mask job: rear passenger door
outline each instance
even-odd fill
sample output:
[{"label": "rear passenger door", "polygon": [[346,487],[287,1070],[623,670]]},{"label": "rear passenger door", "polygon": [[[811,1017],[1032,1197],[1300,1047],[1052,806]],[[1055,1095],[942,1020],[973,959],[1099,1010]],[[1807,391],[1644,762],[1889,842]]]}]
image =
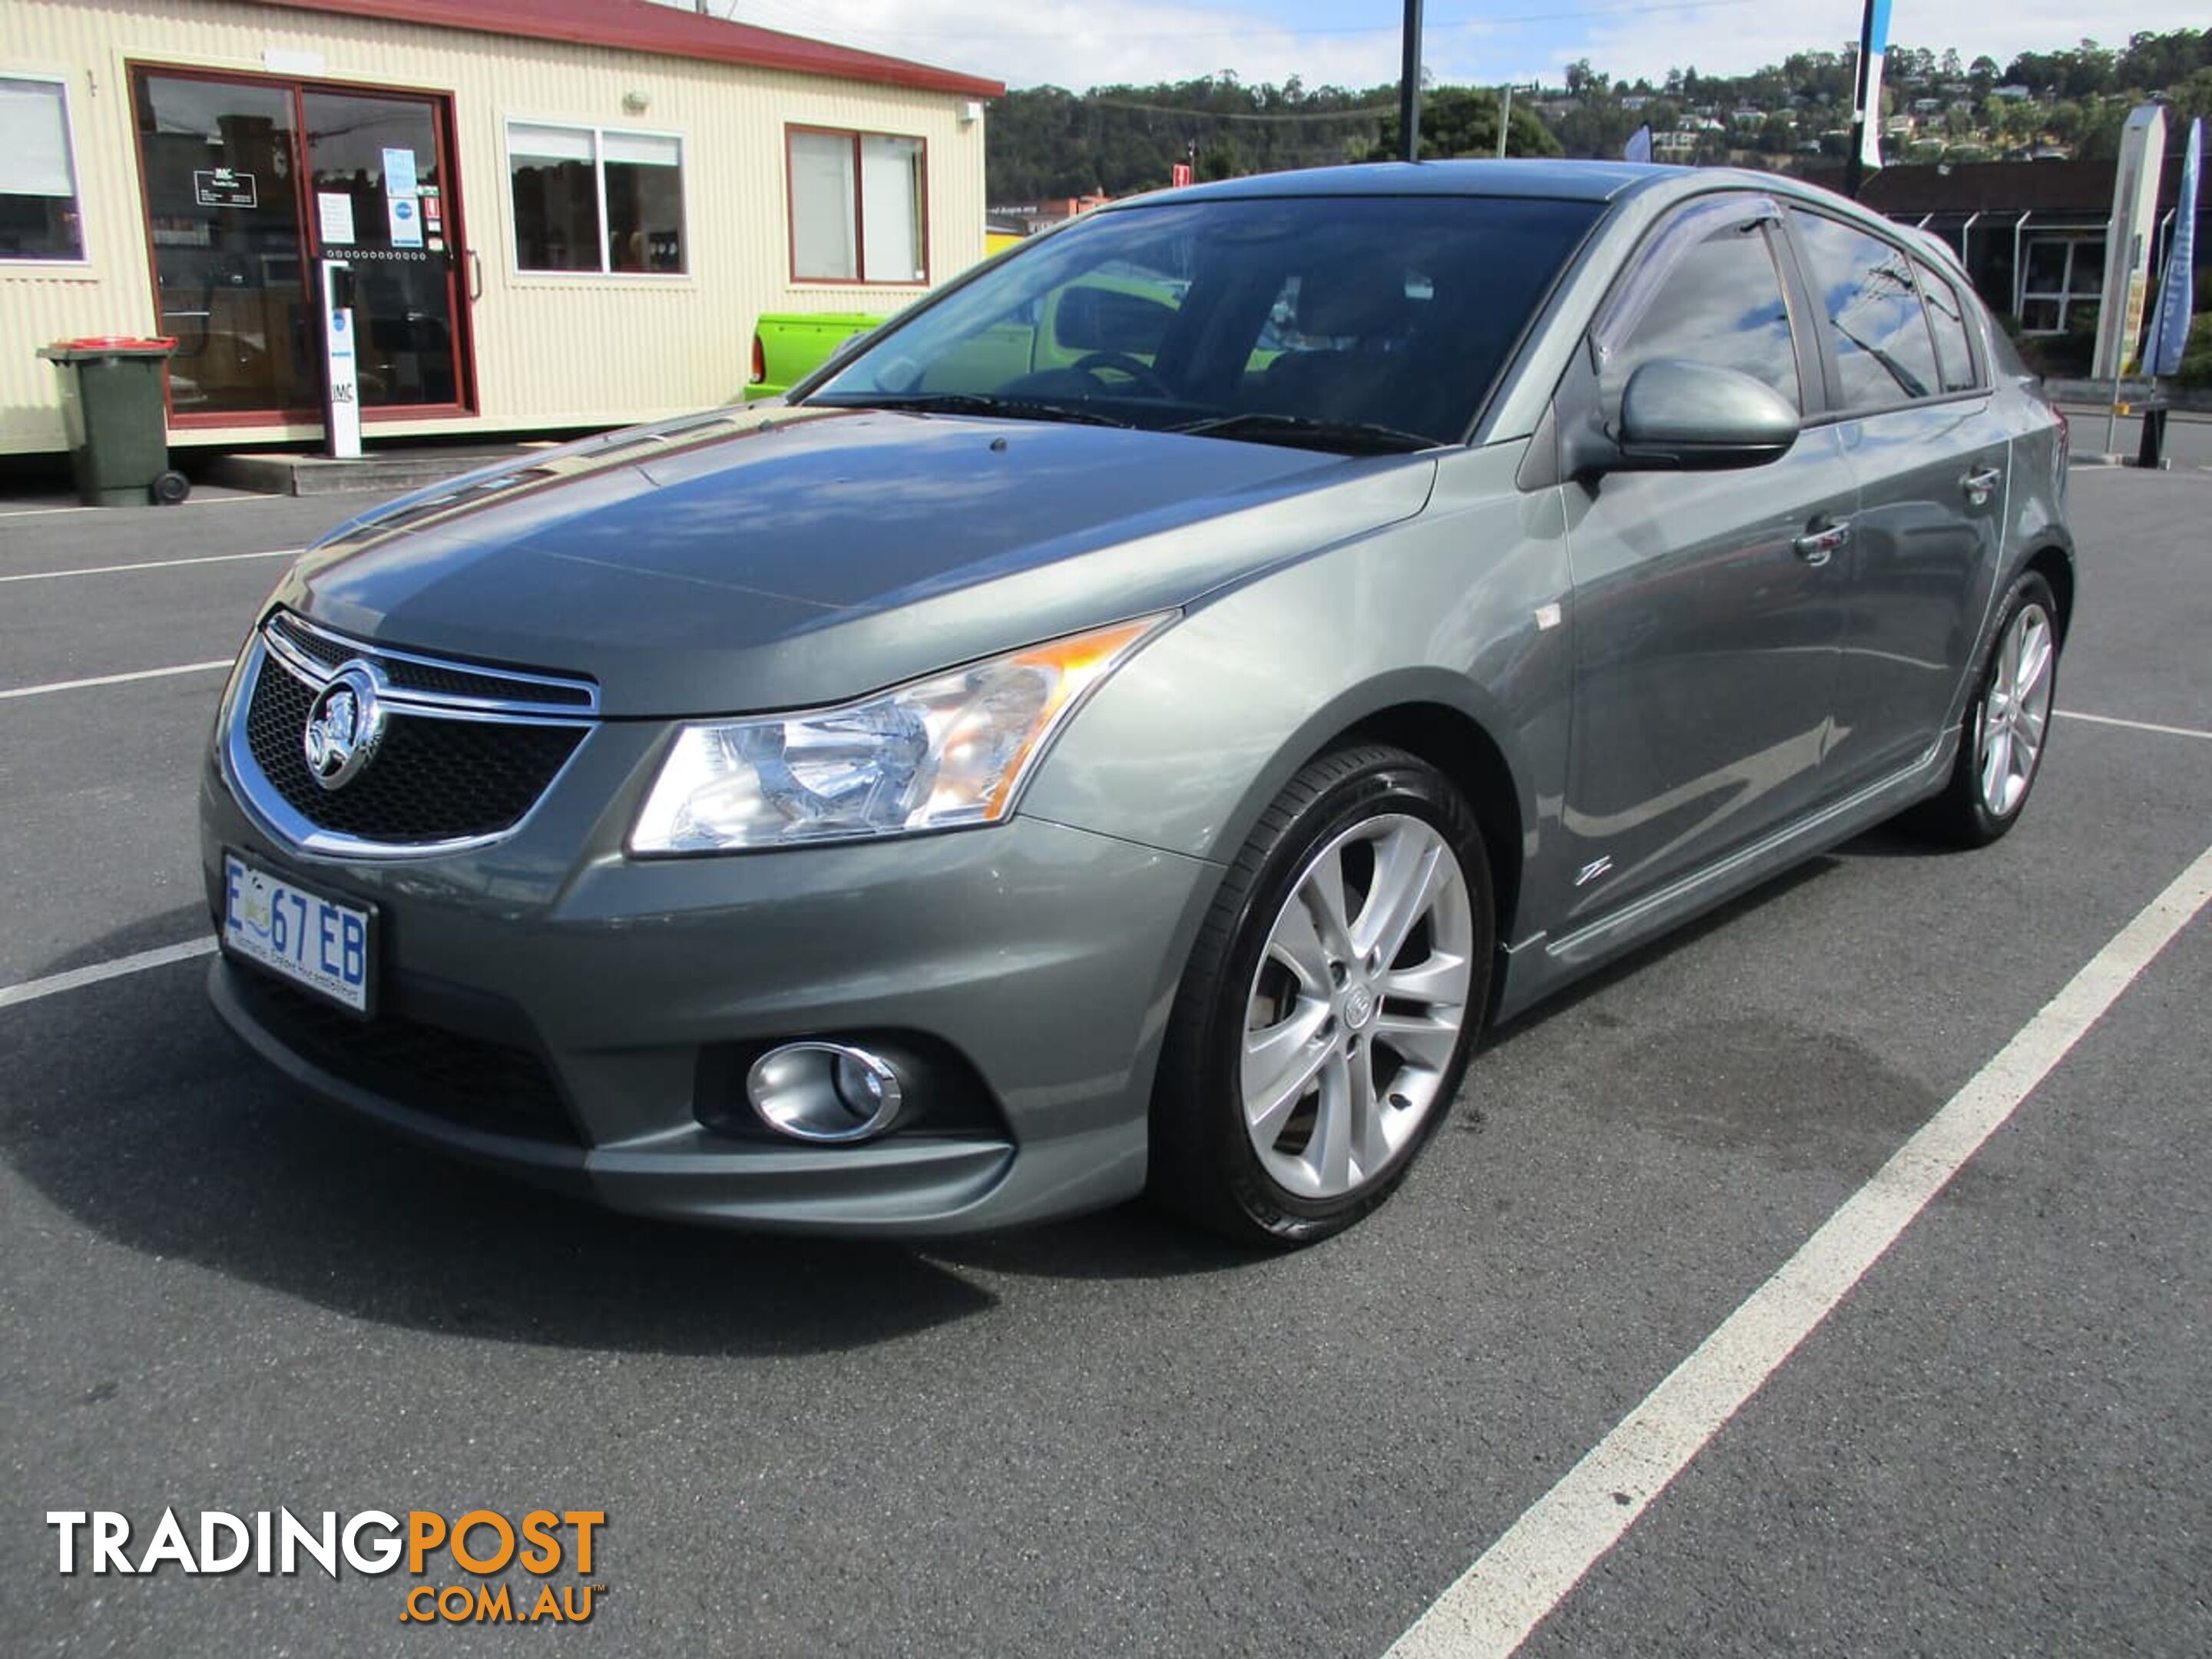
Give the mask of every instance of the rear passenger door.
[{"label": "rear passenger door", "polygon": [[1814,210],[1792,206],[1790,228],[1819,326],[1832,417],[1861,491],[1848,556],[1836,722],[1828,759],[1832,788],[1864,784],[1911,763],[1941,736],[1978,638],[1998,566],[2007,499],[2009,437],[1993,405],[1988,363],[1968,309],[1950,278],[1889,238]]}]

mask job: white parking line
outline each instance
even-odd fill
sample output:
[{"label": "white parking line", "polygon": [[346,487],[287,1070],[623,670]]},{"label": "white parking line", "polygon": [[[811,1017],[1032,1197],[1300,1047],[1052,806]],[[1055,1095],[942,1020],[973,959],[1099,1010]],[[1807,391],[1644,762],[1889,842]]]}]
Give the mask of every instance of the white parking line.
[{"label": "white parking line", "polygon": [[2212,741],[2212,731],[2209,731],[2146,722],[2064,709],[2054,711],[2062,718],[2154,733]]},{"label": "white parking line", "polygon": [[234,659],[228,658],[217,660],[101,676],[24,687],[0,690],[0,700],[27,697],[57,692],[230,668]]},{"label": "white parking line", "polygon": [[1503,1535],[1396,1640],[1387,1659],[1502,1659],[1514,1651],[1851,1290],[1974,1153],[2066,1055],[2162,950],[2212,901],[2212,848],[2209,848],[2118,933],[1776,1273]]},{"label": "white parking line", "polygon": [[22,1005],[86,986],[207,955],[217,947],[213,938],[204,938],[162,947],[0,988],[0,1009]]},{"label": "white parking line", "polygon": [[301,549],[284,549],[263,551],[130,562],[0,575],[0,584],[174,568],[185,566],[296,556]]}]

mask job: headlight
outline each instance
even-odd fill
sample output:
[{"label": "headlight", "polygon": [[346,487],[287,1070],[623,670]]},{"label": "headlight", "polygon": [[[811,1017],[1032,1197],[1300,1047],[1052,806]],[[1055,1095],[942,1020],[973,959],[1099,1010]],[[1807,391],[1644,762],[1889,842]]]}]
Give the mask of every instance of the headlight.
[{"label": "headlight", "polygon": [[1169,617],[1158,615],[1019,650],[834,708],[684,726],[678,732],[629,838],[632,854],[657,854],[732,851],[995,823],[1007,815],[1030,769],[1079,702]]}]

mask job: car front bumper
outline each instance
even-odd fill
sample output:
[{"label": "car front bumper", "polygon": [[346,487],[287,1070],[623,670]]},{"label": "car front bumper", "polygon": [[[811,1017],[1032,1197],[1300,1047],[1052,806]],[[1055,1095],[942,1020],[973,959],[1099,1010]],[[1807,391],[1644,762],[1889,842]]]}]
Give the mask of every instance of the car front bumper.
[{"label": "car front bumper", "polygon": [[[304,1087],[438,1148],[635,1213],[779,1230],[917,1236],[984,1231],[1107,1206],[1142,1189],[1152,1076],[1176,981],[1218,866],[1033,817],[979,830],[721,857],[633,860],[619,844],[662,728],[613,722],[599,727],[522,826],[495,845],[428,859],[379,860],[306,855],[272,833],[236,797],[219,755],[210,755],[201,795],[204,874],[219,929],[225,848],[319,892],[376,908],[375,1017],[365,1024],[227,956],[210,975],[214,1006],[247,1044]],[[742,1085],[749,1058],[776,1042],[827,1036],[873,1043],[911,1055],[918,1109],[882,1138],[854,1146],[812,1146],[775,1136],[746,1108]]]}]

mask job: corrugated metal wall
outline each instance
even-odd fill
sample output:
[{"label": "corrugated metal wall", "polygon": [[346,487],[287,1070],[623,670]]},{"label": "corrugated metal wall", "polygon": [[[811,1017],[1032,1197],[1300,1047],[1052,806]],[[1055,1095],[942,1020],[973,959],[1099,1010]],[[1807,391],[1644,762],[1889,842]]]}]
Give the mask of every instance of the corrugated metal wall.
[{"label": "corrugated metal wall", "polygon": [[[78,334],[153,331],[154,321],[126,64],[156,63],[255,73],[289,72],[286,59],[320,58],[317,79],[450,94],[467,246],[480,258],[483,292],[471,311],[480,416],[470,421],[368,425],[370,441],[405,430],[511,429],[610,423],[711,405],[736,397],[747,373],[751,329],[762,310],[896,310],[915,297],[915,289],[790,283],[783,134],[787,123],[920,136],[927,141],[929,271],[941,282],[984,255],[984,123],[964,120],[965,98],[687,60],[204,0],[158,5],[120,0],[0,0],[0,73],[65,76],[90,260],[81,268],[0,263],[0,453],[58,448],[62,442],[53,368],[32,355],[41,342]],[[507,204],[503,125],[509,118],[676,132],[684,137],[688,275],[572,276],[517,273]],[[175,434],[176,442],[233,442],[319,430],[262,428]],[[629,94],[646,98],[642,113],[624,112]]]}]

